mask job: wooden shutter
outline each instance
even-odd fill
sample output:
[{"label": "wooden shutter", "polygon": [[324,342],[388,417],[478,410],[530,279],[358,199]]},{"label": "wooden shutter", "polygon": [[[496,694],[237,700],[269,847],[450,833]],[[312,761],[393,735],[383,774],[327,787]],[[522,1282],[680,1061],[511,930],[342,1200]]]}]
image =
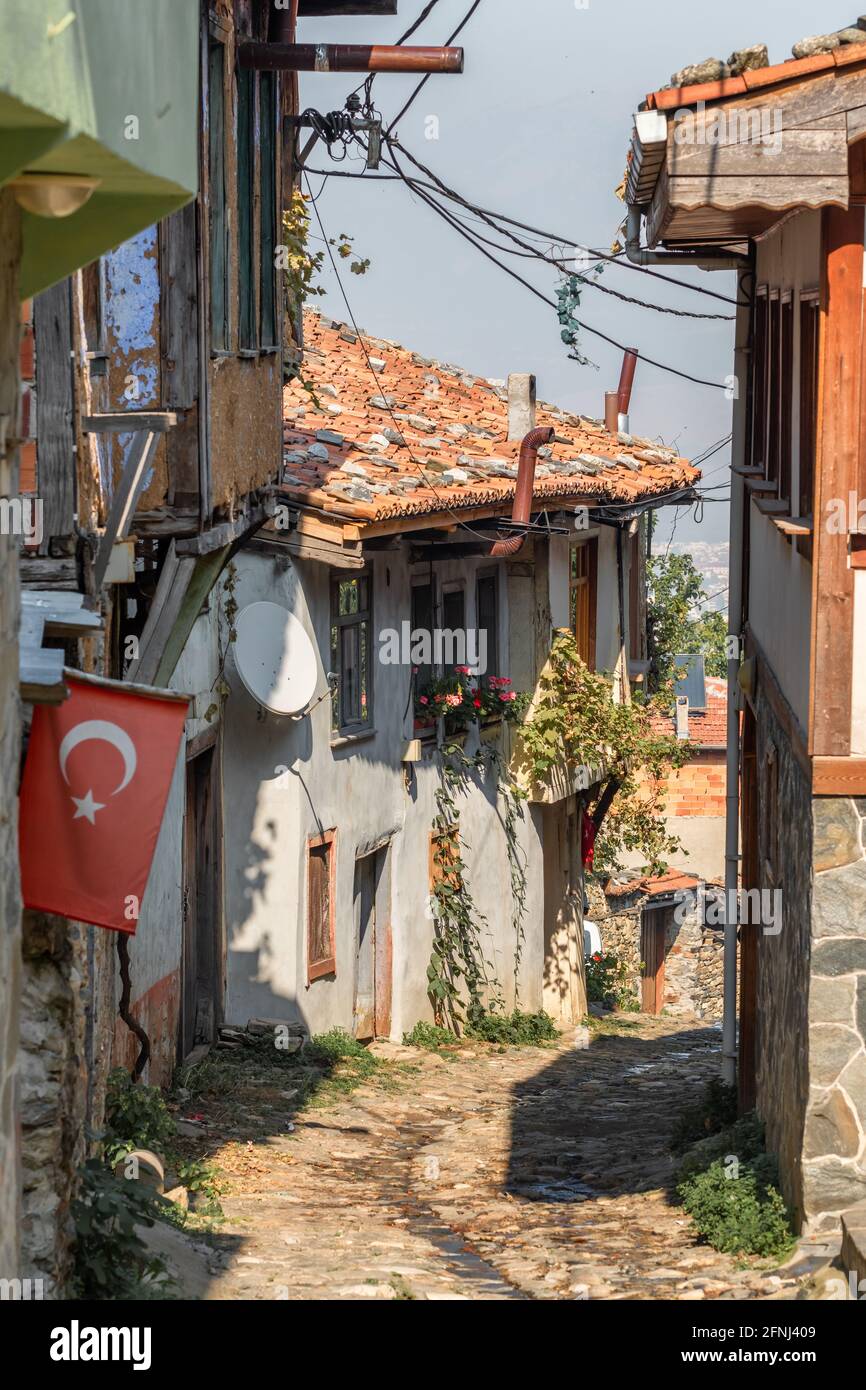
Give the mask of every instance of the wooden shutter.
[{"label": "wooden shutter", "polygon": [[597,561],[598,557],[598,538],[591,538],[572,547],[570,562],[570,603],[571,623],[580,656],[591,670],[595,670],[596,652]]},{"label": "wooden shutter", "polygon": [[308,878],[307,925],[308,949],[308,982],[336,972],[334,930],[334,866],[335,832],[329,831],[308,841]]},{"label": "wooden shutter", "polygon": [[260,343],[261,347],[276,347],[278,343],[278,329],[276,311],[275,259],[277,200],[276,163],[276,74],[264,72],[259,75],[260,141]]},{"label": "wooden shutter", "polygon": [[227,238],[225,161],[224,46],[220,43],[212,41],[209,48],[208,83],[208,170],[210,214],[209,241],[211,346],[219,350],[228,349]]},{"label": "wooden shutter", "polygon": [[255,165],[255,73],[252,69],[240,68],[237,77],[238,106],[237,159],[239,298],[239,348],[250,350],[256,347],[254,218],[253,213],[254,198],[253,185]]}]

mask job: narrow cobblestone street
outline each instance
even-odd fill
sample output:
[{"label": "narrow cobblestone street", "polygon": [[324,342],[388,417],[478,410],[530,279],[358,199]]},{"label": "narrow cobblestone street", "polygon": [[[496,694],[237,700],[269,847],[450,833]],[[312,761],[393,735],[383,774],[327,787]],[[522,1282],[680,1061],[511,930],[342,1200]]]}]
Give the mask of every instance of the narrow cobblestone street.
[{"label": "narrow cobblestone street", "polygon": [[665,1018],[631,1017],[610,1034],[595,1032],[588,1050],[575,1048],[570,1032],[554,1047],[501,1049],[481,1044],[442,1055],[389,1044],[374,1045],[386,1062],[371,1081],[344,1098],[299,1112],[291,1130],[278,1105],[233,1106],[231,1139],[208,1120],[209,1153],[221,1171],[225,1217],[211,1246],[195,1241],[201,1269],[187,1295],[211,1299],[398,1298],[441,1299],[701,1299],[793,1296],[797,1282],[719,1254],[695,1241],[688,1218],[670,1199],[668,1188],[673,1166],[667,1140],[681,1106],[695,1099],[718,1066],[718,1030]]}]

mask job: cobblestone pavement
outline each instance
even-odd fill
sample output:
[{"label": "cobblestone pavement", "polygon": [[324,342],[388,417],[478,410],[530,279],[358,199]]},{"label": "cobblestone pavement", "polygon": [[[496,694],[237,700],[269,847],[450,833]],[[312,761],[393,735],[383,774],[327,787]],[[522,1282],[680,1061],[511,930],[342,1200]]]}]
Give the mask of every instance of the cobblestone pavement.
[{"label": "cobblestone pavement", "polygon": [[445,1057],[389,1044],[375,1044],[378,1054],[400,1063],[347,1096],[295,1115],[293,1132],[268,1134],[211,1145],[211,1153],[224,1174],[226,1222],[206,1253],[207,1277],[197,1296],[212,1299],[561,1299],[738,1299],[795,1296],[796,1279],[764,1268],[739,1268],[735,1260],[696,1243],[687,1216],[671,1202],[666,1188],[673,1168],[666,1141],[679,1111],[718,1069],[720,1032],[697,1023],[641,1017],[615,1035],[594,1035],[588,1050],[575,1048],[571,1034],[550,1048],[467,1047]]}]

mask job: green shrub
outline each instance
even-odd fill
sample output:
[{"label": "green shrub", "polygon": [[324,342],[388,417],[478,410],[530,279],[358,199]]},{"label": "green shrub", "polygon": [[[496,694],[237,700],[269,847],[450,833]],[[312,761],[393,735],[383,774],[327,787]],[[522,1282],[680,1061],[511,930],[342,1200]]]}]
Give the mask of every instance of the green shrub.
[{"label": "green shrub", "polygon": [[134,1300],[169,1297],[173,1286],[163,1261],[151,1253],[135,1227],[152,1227],[156,1214],[153,1193],[142,1186],[115,1177],[100,1160],[90,1160],[82,1167],[80,1192],[70,1208],[75,1229],[74,1264],[69,1297],[87,1300]]},{"label": "green shrub", "polygon": [[[677,1194],[703,1239],[714,1248],[724,1253],[779,1257],[785,1254],[794,1240],[789,1215],[778,1187],[778,1170],[775,1158],[765,1152],[763,1125],[754,1111],[723,1127],[720,1119],[736,1107],[735,1091],[717,1079],[709,1083],[705,1103],[691,1111],[692,1130],[698,1127],[698,1116],[703,1116],[705,1134],[684,1153],[677,1174]],[[713,1127],[713,1133],[705,1133],[708,1125]]]},{"label": "green shrub", "polygon": [[713,1248],[724,1253],[782,1257],[794,1242],[788,1211],[777,1187],[778,1173],[775,1158],[765,1153],[744,1161],[728,1164],[724,1157],[717,1158],[705,1169],[691,1173],[677,1187],[678,1195],[700,1234]]},{"label": "green shrub", "polygon": [[713,1077],[708,1082],[702,1099],[693,1105],[687,1107],[680,1113],[671,1136],[670,1146],[674,1153],[682,1153],[697,1141],[717,1133],[733,1123],[737,1117],[737,1093],[735,1087],[727,1085],[718,1077]]},{"label": "green shrub", "polygon": [[433,1051],[443,1047],[456,1045],[459,1041],[456,1035],[449,1029],[423,1021],[418,1021],[410,1032],[404,1033],[403,1044]]},{"label": "green shrub", "polygon": [[466,1030],[467,1037],[488,1042],[509,1045],[537,1045],[558,1040],[559,1033],[551,1017],[545,1012],[529,1014],[516,1009],[509,1015],[490,1012],[482,1015]]},{"label": "green shrub", "polygon": [[105,1160],[112,1166],[127,1153],[136,1148],[149,1148],[164,1158],[172,1152],[176,1137],[176,1127],[160,1088],[134,1083],[126,1069],[116,1068],[108,1075],[104,1145]]},{"label": "green shrub", "polygon": [[609,1008],[617,1007],[629,1011],[638,1011],[641,1006],[628,977],[628,967],[615,953],[596,953],[586,959],[586,984],[588,1001],[600,1003]]}]

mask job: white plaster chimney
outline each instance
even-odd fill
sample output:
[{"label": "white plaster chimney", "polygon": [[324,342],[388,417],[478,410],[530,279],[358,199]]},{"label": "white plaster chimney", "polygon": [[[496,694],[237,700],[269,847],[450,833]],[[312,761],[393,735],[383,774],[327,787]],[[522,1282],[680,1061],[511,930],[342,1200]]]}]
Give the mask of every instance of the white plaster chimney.
[{"label": "white plaster chimney", "polygon": [[675,714],[676,730],[676,736],[678,740],[688,740],[689,736],[689,702],[687,696],[678,696],[676,699]]},{"label": "white plaster chimney", "polygon": [[520,441],[532,430],[536,427],[536,379],[534,374],[518,373],[509,373],[507,381],[508,413],[508,440]]}]

